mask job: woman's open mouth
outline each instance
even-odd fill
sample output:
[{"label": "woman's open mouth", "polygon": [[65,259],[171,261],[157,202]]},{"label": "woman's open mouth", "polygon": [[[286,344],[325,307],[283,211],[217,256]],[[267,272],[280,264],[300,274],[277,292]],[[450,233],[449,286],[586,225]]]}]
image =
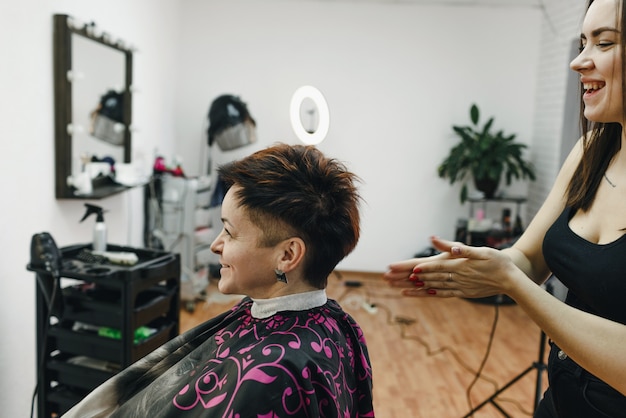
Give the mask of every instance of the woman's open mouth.
[{"label": "woman's open mouth", "polygon": [[597,92],[604,88],[605,84],[606,83],[594,82],[592,83],[584,83],[583,85],[584,91],[585,89],[584,96],[585,98],[594,96]]}]

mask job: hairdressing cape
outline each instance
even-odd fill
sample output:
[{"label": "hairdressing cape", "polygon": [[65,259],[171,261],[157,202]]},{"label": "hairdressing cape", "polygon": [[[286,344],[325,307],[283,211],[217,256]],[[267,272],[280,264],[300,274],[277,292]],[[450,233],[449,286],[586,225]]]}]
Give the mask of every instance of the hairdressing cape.
[{"label": "hairdressing cape", "polygon": [[228,417],[232,418],[309,417],[373,417],[371,368],[363,334],[357,323],[332,299],[320,307],[301,311],[282,311],[262,320],[251,316],[252,299],[246,298],[230,310],[177,337],[105,382],[64,415],[64,418],[77,417]]}]

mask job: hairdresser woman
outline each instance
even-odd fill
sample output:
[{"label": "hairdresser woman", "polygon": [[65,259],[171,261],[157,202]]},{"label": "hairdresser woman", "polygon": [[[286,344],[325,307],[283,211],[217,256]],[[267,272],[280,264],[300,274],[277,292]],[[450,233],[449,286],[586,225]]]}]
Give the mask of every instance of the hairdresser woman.
[{"label": "hairdresser woman", "polygon": [[[522,236],[511,248],[500,251],[488,248],[477,248],[433,238],[432,245],[443,253],[436,256],[393,263],[384,277],[393,285],[406,288],[404,295],[424,297],[481,297],[503,293],[513,298],[550,337],[552,346],[548,366],[549,386],[534,417],[626,417],[626,316],[626,145],[625,78],[626,11],[622,0],[596,0],[589,2],[581,32],[581,53],[571,62],[571,68],[579,73],[583,87],[583,132],[589,132],[574,148],[565,162],[545,202]],[[569,288],[565,303],[551,296],[537,285],[548,279],[552,273]]]},{"label": "hairdresser woman", "polygon": [[354,249],[359,237],[359,196],[354,184],[356,177],[337,161],[326,157],[314,147],[279,144],[223,167],[219,171],[228,188],[222,204],[223,229],[210,248],[220,256],[221,274],[219,288],[222,293],[248,295],[231,310],[174,339],[106,382],[65,415],[69,417],[241,417],[373,417],[371,368],[362,331],[352,318],[325,294],[327,278],[339,261]]}]

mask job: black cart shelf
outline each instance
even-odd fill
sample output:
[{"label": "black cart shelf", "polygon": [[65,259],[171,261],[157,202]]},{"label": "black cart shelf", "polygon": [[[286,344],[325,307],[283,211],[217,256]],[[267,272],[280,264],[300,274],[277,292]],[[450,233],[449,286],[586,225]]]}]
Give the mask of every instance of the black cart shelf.
[{"label": "black cart shelf", "polygon": [[[38,418],[59,417],[101,383],[179,334],[180,294],[180,258],[178,254],[155,250],[134,248],[109,244],[107,251],[134,252],[140,260],[130,267],[106,262],[96,263],[86,262],[81,255],[85,250],[91,250],[91,244],[82,244],[61,248],[63,260],[57,283],[57,295],[49,308],[47,300],[54,278],[48,271],[28,265],[27,269],[36,273],[38,284],[36,288],[37,326]],[[141,327],[148,327],[154,331],[150,336],[135,339],[135,330]],[[100,335],[99,329],[112,329],[119,333],[119,339]]]}]

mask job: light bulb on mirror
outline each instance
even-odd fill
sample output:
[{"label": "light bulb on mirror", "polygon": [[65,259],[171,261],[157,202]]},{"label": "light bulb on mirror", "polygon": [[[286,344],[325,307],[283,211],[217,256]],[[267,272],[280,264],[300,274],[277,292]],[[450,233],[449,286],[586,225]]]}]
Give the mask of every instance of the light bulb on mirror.
[{"label": "light bulb on mirror", "polygon": [[67,125],[67,133],[71,136],[75,135],[76,134],[81,134],[85,132],[85,130],[83,126],[78,124],[71,124],[71,123]]},{"label": "light bulb on mirror", "polygon": [[76,70],[68,70],[66,76],[68,81],[71,82],[79,81],[85,79],[85,75],[82,71]]}]

